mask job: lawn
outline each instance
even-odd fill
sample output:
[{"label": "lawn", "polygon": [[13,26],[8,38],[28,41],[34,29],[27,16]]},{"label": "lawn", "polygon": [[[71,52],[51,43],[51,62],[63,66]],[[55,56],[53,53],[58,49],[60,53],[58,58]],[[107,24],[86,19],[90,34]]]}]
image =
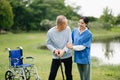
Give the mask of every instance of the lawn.
[{"label": "lawn", "polygon": [[[51,52],[49,50],[45,49],[41,49],[40,47],[45,44],[46,34],[46,32],[33,32],[31,33],[26,33],[12,34],[12,33],[0,35],[0,62],[1,60],[0,65],[0,80],[4,80],[4,77],[5,73],[9,66],[8,67],[9,62],[8,55],[8,51],[5,51],[5,48],[9,48],[8,47],[12,49],[16,49],[16,47],[21,46],[23,47],[24,55],[25,56],[32,56],[36,59],[34,59],[34,63],[37,67],[38,69],[39,75],[42,79],[43,80],[47,80],[49,75],[50,66],[51,62]],[[99,65],[99,62],[97,62],[97,59],[93,58],[92,57],[91,74],[91,80],[120,80],[120,70],[119,72],[120,68],[120,65]],[[78,71],[75,63],[73,63],[73,80],[80,80],[79,77]],[[59,69],[56,80],[62,80],[62,77],[60,69]]]}]

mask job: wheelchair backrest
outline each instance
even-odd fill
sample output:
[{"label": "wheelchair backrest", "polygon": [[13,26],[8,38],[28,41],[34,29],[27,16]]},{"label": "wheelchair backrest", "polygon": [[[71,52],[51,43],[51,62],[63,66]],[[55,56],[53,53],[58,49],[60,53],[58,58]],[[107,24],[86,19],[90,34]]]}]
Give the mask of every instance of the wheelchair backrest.
[{"label": "wheelchair backrest", "polygon": [[10,50],[9,53],[10,65],[11,66],[16,67],[14,66],[18,66],[22,64],[23,64],[23,60],[22,55],[23,57],[22,49],[19,49],[15,50]]}]

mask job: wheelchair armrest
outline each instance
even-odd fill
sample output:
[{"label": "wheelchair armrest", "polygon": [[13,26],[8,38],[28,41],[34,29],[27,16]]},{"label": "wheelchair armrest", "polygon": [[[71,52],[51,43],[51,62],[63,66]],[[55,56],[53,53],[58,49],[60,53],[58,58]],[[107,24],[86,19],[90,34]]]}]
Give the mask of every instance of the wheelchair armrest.
[{"label": "wheelchair armrest", "polygon": [[29,57],[26,57],[26,59],[33,59],[35,58],[31,56],[27,56]]},{"label": "wheelchair armrest", "polygon": [[33,62],[34,58],[35,57],[29,56],[28,57],[24,57],[31,62]]}]

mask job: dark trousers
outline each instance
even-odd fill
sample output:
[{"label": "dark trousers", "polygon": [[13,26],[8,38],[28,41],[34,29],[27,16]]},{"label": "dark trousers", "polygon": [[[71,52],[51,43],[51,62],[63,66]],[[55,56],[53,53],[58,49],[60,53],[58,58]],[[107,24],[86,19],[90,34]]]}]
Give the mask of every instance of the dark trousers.
[{"label": "dark trousers", "polygon": [[[62,61],[64,64],[65,70],[66,80],[72,80],[72,57],[65,59],[61,59],[61,63]],[[52,61],[50,73],[49,78],[48,80],[55,80],[58,69],[60,65],[60,60],[58,59],[53,59]]]},{"label": "dark trousers", "polygon": [[77,64],[77,65],[79,72],[81,80],[90,80],[90,64]]}]

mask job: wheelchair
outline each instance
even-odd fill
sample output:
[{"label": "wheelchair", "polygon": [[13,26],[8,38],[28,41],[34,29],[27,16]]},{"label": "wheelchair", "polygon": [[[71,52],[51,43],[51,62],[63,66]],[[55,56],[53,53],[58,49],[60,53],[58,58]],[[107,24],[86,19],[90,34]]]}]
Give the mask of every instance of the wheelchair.
[{"label": "wheelchair", "polygon": [[[9,69],[6,71],[5,76],[5,80],[30,80],[32,76],[34,79],[35,80],[41,80],[38,74],[36,66],[32,63],[30,64],[24,64],[23,61],[24,60],[23,55],[23,48],[21,47],[16,48],[18,49],[12,50],[10,48],[6,48],[9,52]],[[35,57],[30,57],[32,56],[24,58],[27,60],[31,60],[29,61],[32,62],[34,58]]]}]

